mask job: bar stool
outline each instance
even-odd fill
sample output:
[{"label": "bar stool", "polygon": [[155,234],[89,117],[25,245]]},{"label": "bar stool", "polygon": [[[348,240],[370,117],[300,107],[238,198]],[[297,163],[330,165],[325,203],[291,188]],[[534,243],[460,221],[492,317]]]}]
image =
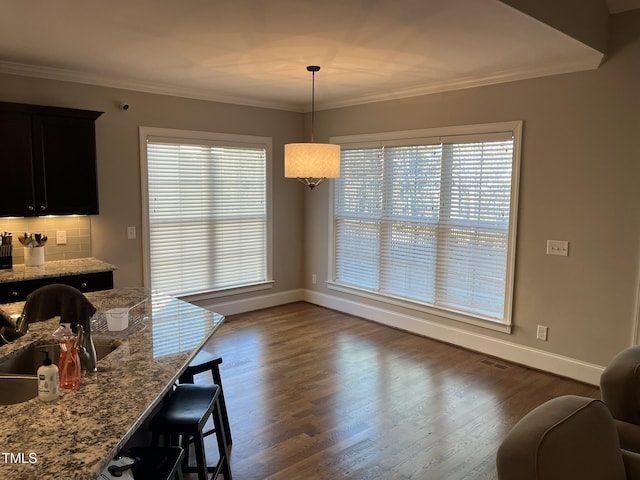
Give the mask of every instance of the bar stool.
[{"label": "bar stool", "polygon": [[[152,434],[152,446],[158,447],[161,435],[165,437],[165,444],[172,445],[177,444],[177,439],[181,436],[182,448],[187,452],[182,463],[182,471],[186,473],[198,473],[198,480],[207,480],[209,473],[213,473],[212,479],[216,479],[219,474],[223,475],[226,480],[232,480],[228,456],[228,451],[219,399],[221,388],[217,385],[205,385],[181,384],[176,387],[170,395],[165,403],[149,423],[149,430]],[[204,445],[203,429],[209,417],[213,417],[219,455],[219,459],[216,467],[207,467]],[[193,442],[196,460],[196,467],[189,466],[188,456],[189,447]]]},{"label": "bar stool", "polygon": [[[217,357],[206,351],[201,350],[194,358],[185,371],[179,378],[179,384],[193,384],[195,375],[209,371],[211,372],[213,383],[220,387],[219,400],[224,428],[226,433],[226,441],[228,445],[232,445],[232,438],[222,384],[219,366],[223,361],[221,357]],[[214,430],[210,430],[204,433],[204,436],[214,433]]]},{"label": "bar stool", "polygon": [[183,477],[180,465],[184,457],[184,450],[179,447],[166,447],[162,448],[146,447],[135,447],[130,449],[127,455],[132,458],[140,458],[139,462],[134,463],[131,469],[136,480],[170,480],[174,478],[177,480],[183,480]]}]

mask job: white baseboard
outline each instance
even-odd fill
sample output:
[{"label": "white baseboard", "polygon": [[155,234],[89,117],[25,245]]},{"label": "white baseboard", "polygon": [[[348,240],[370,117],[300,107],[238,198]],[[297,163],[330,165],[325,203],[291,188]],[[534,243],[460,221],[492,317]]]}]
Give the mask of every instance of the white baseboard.
[{"label": "white baseboard", "polygon": [[304,290],[303,300],[310,303],[329,308],[376,322],[445,342],[530,367],[598,386],[600,381],[600,377],[604,367],[510,342],[458,328],[407,315],[334,296],[308,290]]},{"label": "white baseboard", "polygon": [[272,307],[304,300],[304,291],[301,289],[287,291],[227,301],[220,302],[221,298],[197,301],[192,301],[193,304],[210,310],[215,310],[216,312],[226,316]]},{"label": "white baseboard", "polygon": [[509,361],[597,386],[604,367],[529,347],[459,328],[408,315],[350,300],[309,290],[297,289],[288,291],[222,302],[213,299],[191,302],[201,307],[213,310],[224,315],[233,315],[300,301],[304,301],[370,320],[382,324],[500,358]]}]

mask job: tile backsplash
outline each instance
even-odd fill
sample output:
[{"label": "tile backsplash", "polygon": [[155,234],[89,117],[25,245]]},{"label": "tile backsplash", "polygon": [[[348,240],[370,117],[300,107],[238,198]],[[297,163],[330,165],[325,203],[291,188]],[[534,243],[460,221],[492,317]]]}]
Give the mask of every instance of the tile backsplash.
[{"label": "tile backsplash", "polygon": [[[62,260],[91,257],[91,227],[90,216],[49,216],[45,217],[21,218],[0,218],[0,232],[11,232],[13,236],[13,264],[24,264],[24,250],[17,237],[24,232],[33,233],[41,233],[47,236],[48,240],[45,249],[45,261]],[[66,230],[67,238],[67,245],[56,245],[56,231]]]}]

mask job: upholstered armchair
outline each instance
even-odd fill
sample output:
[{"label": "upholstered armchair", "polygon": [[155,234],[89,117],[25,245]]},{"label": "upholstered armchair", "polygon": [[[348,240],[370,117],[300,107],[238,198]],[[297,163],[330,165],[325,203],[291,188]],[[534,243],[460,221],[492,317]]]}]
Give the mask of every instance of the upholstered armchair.
[{"label": "upholstered armchair", "polygon": [[640,454],[621,450],[616,429],[611,414],[602,401],[594,399],[575,396],[563,396],[551,400],[534,409],[521,419],[508,434],[499,448],[497,455],[498,480],[640,480]]},{"label": "upholstered armchair", "polygon": [[640,453],[640,346],[633,346],[624,350],[614,357],[601,376],[600,384],[602,399],[612,413],[619,436],[622,448]]}]

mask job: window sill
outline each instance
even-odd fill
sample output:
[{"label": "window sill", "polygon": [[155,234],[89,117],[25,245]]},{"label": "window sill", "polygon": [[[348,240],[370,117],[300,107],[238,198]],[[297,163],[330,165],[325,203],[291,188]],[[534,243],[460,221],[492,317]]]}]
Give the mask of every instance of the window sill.
[{"label": "window sill", "polygon": [[177,297],[181,300],[189,302],[197,302],[216,298],[220,298],[263,290],[272,289],[274,285],[274,280],[269,280],[263,282],[247,285],[212,291],[201,292]]},{"label": "window sill", "polygon": [[452,320],[504,333],[512,333],[512,323],[502,323],[498,321],[472,317],[466,314],[450,310],[434,307],[394,296],[373,292],[355,287],[328,281],[327,284],[328,289],[361,297],[391,305],[409,309]]}]

